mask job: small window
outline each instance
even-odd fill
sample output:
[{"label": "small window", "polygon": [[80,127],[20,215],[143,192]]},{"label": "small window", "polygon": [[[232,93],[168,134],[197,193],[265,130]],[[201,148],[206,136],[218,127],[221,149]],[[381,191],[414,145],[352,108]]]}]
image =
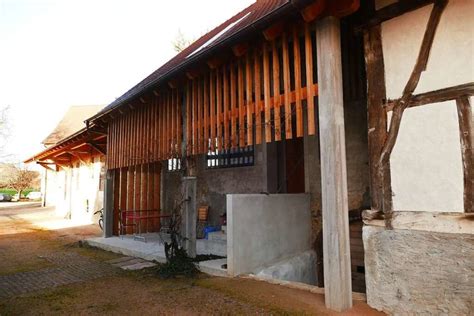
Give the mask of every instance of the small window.
[{"label": "small window", "polygon": [[173,171],[179,171],[181,168],[181,162],[179,158],[170,158],[172,159],[168,159],[168,171],[172,172]]},{"label": "small window", "polygon": [[218,151],[220,150],[216,149],[213,151],[209,151],[206,157],[207,165],[208,168],[228,168],[233,167],[254,166],[254,146],[248,146],[243,148],[236,148],[225,150]]}]

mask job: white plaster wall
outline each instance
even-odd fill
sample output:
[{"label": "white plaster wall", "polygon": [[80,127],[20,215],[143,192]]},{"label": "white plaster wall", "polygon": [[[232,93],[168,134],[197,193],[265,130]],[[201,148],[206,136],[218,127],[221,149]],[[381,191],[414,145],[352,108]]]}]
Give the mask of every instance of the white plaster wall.
[{"label": "white plaster wall", "polygon": [[448,211],[463,212],[463,175],[459,129],[456,105],[454,101],[445,102],[407,109],[402,120],[399,135],[390,160],[393,196],[393,206],[394,210],[415,211]]},{"label": "white plaster wall", "polygon": [[[425,92],[474,81],[474,0],[450,0],[442,16],[435,36],[426,71],[422,73],[421,78],[415,93]],[[386,82],[387,97],[393,99],[400,97],[416,61],[429,16],[433,6],[430,5],[382,23],[382,35]]]},{"label": "white plaster wall", "polygon": [[[446,102],[440,104],[428,105],[406,110],[402,122],[399,135],[391,159],[392,187],[394,191],[393,201],[395,210],[440,211],[463,211],[463,179],[459,130],[455,102]],[[474,0],[451,0],[442,16],[435,38],[426,71],[422,75],[415,94],[439,89],[474,81]],[[400,97],[415,64],[432,5],[430,5],[383,23],[382,28],[382,35],[387,93],[388,98],[395,99]]]}]

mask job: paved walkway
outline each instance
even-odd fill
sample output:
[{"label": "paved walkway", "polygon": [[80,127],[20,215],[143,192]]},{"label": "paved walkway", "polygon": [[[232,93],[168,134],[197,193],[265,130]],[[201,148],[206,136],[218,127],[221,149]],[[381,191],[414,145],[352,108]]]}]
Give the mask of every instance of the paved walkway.
[{"label": "paved walkway", "polygon": [[108,263],[102,263],[74,253],[55,253],[42,258],[52,263],[57,267],[43,269],[35,271],[23,272],[2,276],[0,276],[0,298],[4,298],[39,290],[69,284],[91,280],[101,277],[113,275],[118,271],[116,267]]}]

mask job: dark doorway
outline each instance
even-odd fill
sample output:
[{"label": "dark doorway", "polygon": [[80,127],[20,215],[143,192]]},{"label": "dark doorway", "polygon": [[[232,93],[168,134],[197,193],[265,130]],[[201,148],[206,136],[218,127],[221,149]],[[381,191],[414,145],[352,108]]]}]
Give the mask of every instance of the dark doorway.
[{"label": "dark doorway", "polygon": [[305,193],[305,181],[304,158],[304,144],[302,136],[299,138],[294,138],[290,140],[286,140],[285,147],[285,163],[286,177],[285,175],[286,183],[286,193]]}]

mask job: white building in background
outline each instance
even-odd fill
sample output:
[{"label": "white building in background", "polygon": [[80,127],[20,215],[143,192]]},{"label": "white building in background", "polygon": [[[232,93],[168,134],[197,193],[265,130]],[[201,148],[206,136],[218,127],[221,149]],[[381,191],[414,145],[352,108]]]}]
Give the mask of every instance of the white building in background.
[{"label": "white building in background", "polygon": [[41,184],[41,189],[43,197],[43,206],[54,206],[58,215],[77,221],[87,223],[93,221],[94,213],[102,208],[103,202],[103,166],[105,149],[104,138],[102,134],[84,128],[84,120],[99,111],[103,106],[71,106],[55,128],[42,142],[47,148],[24,162],[28,163],[35,162],[44,167]]}]

